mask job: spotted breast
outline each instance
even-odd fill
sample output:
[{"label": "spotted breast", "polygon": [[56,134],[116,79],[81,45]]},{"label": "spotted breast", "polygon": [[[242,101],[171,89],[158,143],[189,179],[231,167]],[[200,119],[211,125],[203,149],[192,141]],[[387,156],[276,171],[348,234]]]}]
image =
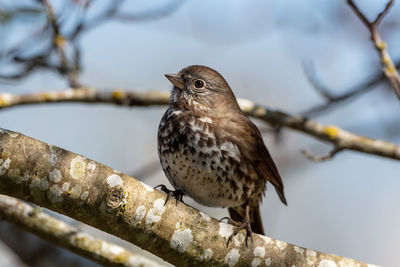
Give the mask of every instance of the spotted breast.
[{"label": "spotted breast", "polygon": [[158,151],[162,167],[168,179],[173,186],[203,205],[225,207],[238,206],[242,205],[249,196],[254,192],[253,188],[249,188],[249,183],[245,183],[243,172],[246,165],[241,163],[240,151],[237,145],[223,138],[216,138],[219,133],[215,132],[213,124],[217,124],[221,118],[214,118],[206,116],[195,116],[192,111],[176,109],[169,107],[162,119],[159,127],[158,142]]}]

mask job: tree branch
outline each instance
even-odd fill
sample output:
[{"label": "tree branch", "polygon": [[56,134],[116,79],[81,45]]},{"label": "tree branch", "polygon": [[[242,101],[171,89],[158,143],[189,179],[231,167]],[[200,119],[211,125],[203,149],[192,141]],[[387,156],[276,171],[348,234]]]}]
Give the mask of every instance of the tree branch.
[{"label": "tree branch", "polygon": [[[400,146],[389,142],[356,135],[335,126],[326,126],[320,123],[313,121],[301,116],[294,116],[279,110],[274,110],[245,99],[237,99],[243,111],[248,115],[268,123],[276,127],[284,127],[293,129],[321,140],[330,143],[343,150],[352,150],[393,159],[400,160]],[[104,103],[128,106],[142,106],[167,105],[169,101],[169,92],[158,91],[141,93],[118,90],[114,90],[109,92],[101,92],[95,89],[89,88],[80,88],[73,90],[57,91],[22,95],[5,94],[7,93],[0,94],[0,108],[6,108],[29,104],[58,103],[61,102]]]},{"label": "tree branch", "polygon": [[315,162],[321,162],[326,161],[332,159],[335,155],[343,150],[342,148],[334,147],[329,153],[323,156],[317,156],[315,155],[311,152],[306,149],[301,150],[302,153],[309,159]]},{"label": "tree branch", "polygon": [[164,208],[165,194],[157,191],[133,178],[76,154],[11,131],[1,130],[0,137],[1,148],[0,155],[0,193],[26,200],[66,215],[124,239],[141,247],[176,265],[183,266],[226,266],[286,266],[297,265],[334,266],[351,265],[364,266],[368,265],[354,260],[298,247],[285,242],[254,234],[254,243],[247,249],[244,243],[245,235],[241,233],[235,237],[231,245],[226,247],[227,239],[232,232],[232,226],[218,221],[182,203],[169,202]]},{"label": "tree branch", "polygon": [[[318,77],[314,68],[313,64],[303,64],[303,67],[306,77],[309,81],[315,90],[325,99],[325,103],[321,104],[311,107],[304,111],[300,112],[303,116],[314,116],[322,112],[326,111],[336,105],[350,99],[361,95],[370,91],[382,82],[387,81],[385,74],[380,71],[377,73],[360,82],[354,86],[350,87],[341,94],[333,94],[332,90],[321,81]],[[396,64],[396,69],[400,69],[400,60]]]},{"label": "tree branch", "polygon": [[381,13],[379,13],[375,20],[371,22],[356,5],[353,0],[348,0],[347,3],[351,7],[353,11],[368,29],[370,31],[370,35],[376,49],[380,56],[384,74],[388,79],[391,83],[393,88],[399,99],[400,99],[400,77],[394,64],[387,50],[386,43],[382,41],[377,28],[382,19],[386,15],[393,4],[394,0],[389,0],[384,9]]},{"label": "tree branch", "polygon": [[5,220],[18,226],[40,237],[70,250],[82,256],[106,266],[122,266],[131,267],[135,266],[152,267],[162,266],[154,262],[141,256],[133,254],[124,248],[120,246],[101,240],[79,230],[51,216],[46,214],[39,208],[34,207],[19,200],[8,196],[0,195],[0,217]]}]

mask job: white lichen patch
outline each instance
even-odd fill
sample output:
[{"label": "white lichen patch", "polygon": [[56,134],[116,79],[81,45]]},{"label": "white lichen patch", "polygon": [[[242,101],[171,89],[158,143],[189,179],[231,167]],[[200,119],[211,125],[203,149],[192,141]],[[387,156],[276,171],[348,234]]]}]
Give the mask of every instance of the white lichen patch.
[{"label": "white lichen patch", "polygon": [[86,163],[84,158],[80,156],[77,156],[73,159],[72,160],[70,166],[70,174],[73,179],[78,179],[76,180],[83,178],[86,172]]},{"label": "white lichen patch", "polygon": [[118,175],[117,174],[113,174],[109,176],[108,176],[106,180],[108,185],[112,188],[119,185],[122,186],[123,184],[122,178]]},{"label": "white lichen patch", "polygon": [[12,138],[15,138],[19,136],[19,133],[10,131],[8,131],[8,135]]},{"label": "white lichen patch", "polygon": [[43,191],[48,189],[49,188],[49,184],[47,180],[42,179],[40,185],[39,184],[39,189]]},{"label": "white lichen patch", "polygon": [[121,247],[117,245],[112,244],[104,242],[101,242],[101,250],[106,253],[103,254],[110,254],[114,257],[116,257],[122,254],[125,250]]},{"label": "white lichen patch", "polygon": [[75,199],[80,198],[78,197],[82,194],[82,190],[81,186],[78,185],[74,187],[70,190],[70,195],[72,199]]},{"label": "white lichen patch", "polygon": [[207,260],[211,259],[211,258],[213,255],[213,251],[209,248],[207,249],[203,252],[203,253],[200,258],[202,260]]},{"label": "white lichen patch", "polygon": [[62,191],[60,187],[56,184],[52,185],[54,186],[51,186],[47,193],[47,195],[50,201],[54,204],[54,203],[58,203],[63,201]]},{"label": "white lichen patch", "polygon": [[27,171],[25,171],[24,175],[19,177],[16,181],[17,184],[22,184],[23,182],[27,182],[30,178],[29,172]]},{"label": "white lichen patch", "polygon": [[188,246],[192,243],[193,239],[193,237],[190,229],[183,226],[183,224],[177,223],[176,228],[177,228],[174,232],[171,238],[170,245],[171,248],[176,249],[181,253],[185,252]]},{"label": "white lichen patch", "polygon": [[294,249],[296,253],[303,255],[304,251],[304,249],[296,246],[293,246]]},{"label": "white lichen patch", "polygon": [[254,258],[251,264],[252,267],[256,267],[260,265],[262,261],[260,258]]},{"label": "white lichen patch", "polygon": [[68,182],[64,182],[62,186],[62,190],[65,192],[67,192],[69,189],[70,183]]},{"label": "white lichen patch", "polygon": [[334,261],[330,260],[327,260],[325,259],[321,261],[318,265],[318,267],[337,267],[336,263]]},{"label": "white lichen patch", "polygon": [[315,264],[317,259],[316,258],[316,252],[313,250],[308,250],[307,248],[306,252],[307,262],[309,265],[313,265]]},{"label": "white lichen patch", "polygon": [[208,214],[201,212],[200,213],[200,214],[205,221],[208,222],[212,219],[211,218]]},{"label": "white lichen patch", "polygon": [[11,160],[12,159],[8,158],[5,160],[4,160],[0,158],[0,175],[1,175],[5,174],[7,170],[8,170],[10,166]]},{"label": "white lichen patch", "polygon": [[228,238],[232,235],[233,231],[233,227],[232,225],[221,222],[219,224],[219,235],[224,238]]},{"label": "white lichen patch", "polygon": [[57,164],[58,160],[58,155],[60,154],[61,150],[60,148],[50,145],[49,146],[50,153],[49,157],[48,162],[53,166]]},{"label": "white lichen patch", "polygon": [[259,235],[259,237],[260,237],[265,241],[267,245],[271,243],[272,241],[273,243],[273,239],[269,237],[263,235]]},{"label": "white lichen patch", "polygon": [[287,246],[287,243],[286,242],[277,240],[276,242],[277,246],[280,250],[284,250]]},{"label": "white lichen patch", "polygon": [[49,188],[49,184],[47,180],[38,178],[39,177],[37,177],[33,179],[29,186],[32,190],[32,188],[37,188],[41,190],[47,190]]},{"label": "white lichen patch", "polygon": [[57,183],[61,181],[62,176],[60,170],[56,169],[53,169],[49,174],[49,178],[51,182]]},{"label": "white lichen patch", "polygon": [[[342,259],[339,263],[339,266],[342,267],[351,267],[355,266],[358,267],[361,265],[357,263],[356,264],[354,260],[347,258]],[[371,265],[367,264],[368,267],[378,267],[374,265]]]},{"label": "white lichen patch", "polygon": [[146,184],[142,182],[139,182],[142,184],[146,191],[151,192],[155,191],[154,190],[153,188]]},{"label": "white lichen patch", "polygon": [[239,232],[238,234],[233,237],[233,242],[235,246],[242,246],[240,245],[244,244],[245,240],[245,234],[243,232]]},{"label": "white lichen patch", "polygon": [[165,200],[160,198],[154,201],[153,208],[150,209],[147,215],[146,220],[146,224],[151,224],[159,222],[163,213],[165,209],[164,204]]},{"label": "white lichen patch", "polygon": [[90,192],[86,191],[82,193],[80,199],[84,201],[86,200],[89,194],[89,193]]},{"label": "white lichen patch", "polygon": [[227,254],[225,258],[225,263],[229,265],[231,267],[235,265],[239,260],[240,257],[239,250],[235,248],[231,250],[230,250]]},{"label": "white lichen patch", "polygon": [[271,258],[267,258],[265,261],[266,266],[272,265],[271,264]]},{"label": "white lichen patch", "polygon": [[87,168],[89,172],[93,173],[96,169],[96,163],[92,161],[88,163]]},{"label": "white lichen patch", "polygon": [[146,213],[146,208],[142,205],[138,207],[137,208],[134,214],[131,222],[133,223],[131,224],[137,224],[141,222],[141,221],[144,217]]},{"label": "white lichen patch", "polygon": [[129,256],[126,266],[137,267],[160,267],[164,265],[160,265],[142,256],[136,255],[133,255]]},{"label": "white lichen patch", "polygon": [[265,255],[265,251],[264,247],[257,246],[254,250],[253,253],[255,257],[258,257],[263,258]]}]

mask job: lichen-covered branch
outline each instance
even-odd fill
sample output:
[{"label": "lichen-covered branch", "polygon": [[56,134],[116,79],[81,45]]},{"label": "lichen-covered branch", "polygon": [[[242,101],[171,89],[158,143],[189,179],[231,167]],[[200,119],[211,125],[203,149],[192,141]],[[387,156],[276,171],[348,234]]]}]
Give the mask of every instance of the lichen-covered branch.
[{"label": "lichen-covered branch", "polygon": [[377,52],[379,53],[383,70],[383,72],[390,82],[393,88],[399,99],[400,99],[400,77],[398,72],[388,52],[386,43],[382,41],[382,40],[378,31],[377,28],[384,17],[389,11],[393,4],[395,0],[389,0],[386,5],[382,12],[380,12],[374,20],[370,21],[363,13],[354,2],[353,0],[347,0],[348,5],[349,5],[357,16],[368,29],[370,31],[370,35],[372,42],[373,42]]},{"label": "lichen-covered branch", "polygon": [[[294,116],[282,111],[272,109],[245,99],[237,99],[243,111],[250,116],[257,118],[274,126],[284,127],[296,130],[324,141],[331,143],[337,148],[341,150],[352,150],[393,159],[400,160],[400,146],[389,142],[356,135],[335,126],[327,126],[301,116]],[[97,103],[105,103],[129,106],[142,106],[167,105],[169,100],[169,92],[158,91],[150,92],[134,92],[119,90],[115,90],[106,92],[102,92],[92,88],[80,88],[80,89],[29,94],[25,95],[16,95],[4,93],[0,95],[0,108],[6,108],[28,104],[36,104],[66,102]]]},{"label": "lichen-covered branch", "polygon": [[0,218],[16,225],[36,235],[70,250],[87,258],[107,266],[120,266],[132,267],[136,266],[151,267],[162,266],[154,262],[139,255],[135,255],[122,247],[102,240],[94,237],[71,226],[45,213],[39,208],[34,207],[20,200],[10,197],[4,195],[0,195]]},{"label": "lichen-covered branch", "polygon": [[247,249],[245,243],[245,234],[240,232],[226,248],[227,239],[232,232],[233,226],[218,221],[182,203],[170,202],[164,207],[165,194],[157,191],[131,177],[79,155],[11,131],[0,130],[0,193],[26,200],[66,215],[133,243],[178,266],[290,266],[294,265],[299,266],[311,265],[316,266],[368,266],[355,260],[306,249],[260,235],[254,234],[254,242]]}]

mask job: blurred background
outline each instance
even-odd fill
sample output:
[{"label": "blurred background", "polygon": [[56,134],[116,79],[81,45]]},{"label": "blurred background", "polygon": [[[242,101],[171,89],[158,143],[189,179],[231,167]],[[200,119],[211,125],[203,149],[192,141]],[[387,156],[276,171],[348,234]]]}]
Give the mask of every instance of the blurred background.
[{"label": "blurred background", "polygon": [[[107,90],[118,88],[135,91],[170,90],[170,84],[162,74],[177,72],[188,65],[199,64],[215,68],[226,78],[237,96],[294,114],[303,114],[326,125],[336,125],[353,133],[400,144],[400,102],[387,82],[381,82],[348,100],[327,105],[307,76],[327,87],[333,95],[340,95],[381,74],[380,60],[369,38],[369,32],[344,1],[324,0],[297,1],[189,0],[126,1],[116,0],[69,0],[44,2],[31,0],[0,0],[0,91],[17,94],[66,89],[71,86],[85,85]],[[282,206],[273,189],[268,191],[261,208],[265,228],[268,236],[304,247],[384,266],[400,266],[400,208],[400,165],[398,161],[350,151],[341,152],[331,160],[321,163],[312,162],[299,152],[305,147],[317,155],[327,154],[331,147],[311,137],[286,129],[277,130],[255,120],[284,180],[288,207]],[[150,185],[168,184],[159,164],[156,147],[157,126],[166,107],[130,108],[108,104],[98,105],[62,103],[18,107],[0,110],[0,126],[64,148],[129,174]],[[98,266],[91,262],[33,236],[5,222],[0,222],[0,266]],[[400,61],[400,5],[396,3],[378,28],[395,63]],[[145,255],[149,254],[119,239],[59,215],[70,224]],[[373,0],[357,3],[371,20],[385,7],[385,1]],[[52,7],[62,37],[53,42],[54,27],[47,21],[48,6]],[[217,218],[227,215],[226,210],[203,207],[187,199],[189,204]],[[61,56],[58,46],[63,48],[64,62]],[[306,112],[321,104],[316,112]]]}]

